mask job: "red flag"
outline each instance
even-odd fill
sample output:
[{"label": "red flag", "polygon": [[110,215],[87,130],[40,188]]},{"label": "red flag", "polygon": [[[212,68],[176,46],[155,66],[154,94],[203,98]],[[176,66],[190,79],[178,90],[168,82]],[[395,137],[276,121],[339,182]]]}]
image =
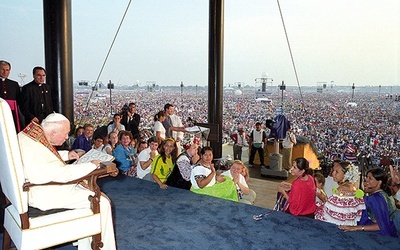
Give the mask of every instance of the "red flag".
[{"label": "red flag", "polygon": [[349,151],[351,153],[355,153],[355,149],[349,144],[347,144],[346,149],[347,147],[347,151]]}]

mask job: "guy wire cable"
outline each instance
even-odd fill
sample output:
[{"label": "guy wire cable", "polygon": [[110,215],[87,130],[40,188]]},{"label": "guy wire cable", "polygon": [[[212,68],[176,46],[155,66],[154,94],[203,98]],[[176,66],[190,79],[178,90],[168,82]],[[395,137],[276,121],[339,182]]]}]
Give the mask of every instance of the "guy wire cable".
[{"label": "guy wire cable", "polygon": [[[129,2],[127,6],[125,11],[118,28],[112,42],[107,54],[100,71],[95,83],[94,87],[97,87],[99,79],[101,75],[107,61],[110,54],[112,48],[114,44],[118,34],[122,25],[129,8],[132,1],[133,0],[129,0]],[[92,90],[88,99],[87,104],[84,110],[84,112],[87,111],[88,107],[94,91],[92,87]]]},{"label": "guy wire cable", "polygon": [[[304,104],[303,99],[302,93],[300,85],[296,68],[290,44],[284,21],[283,16],[280,5],[279,0],[277,0],[278,7],[279,9],[282,22],[286,38],[288,46],[289,51],[291,58],[292,63],[295,74],[295,75],[299,90],[301,99],[301,102]],[[305,108],[303,104],[303,106],[304,110]]]}]

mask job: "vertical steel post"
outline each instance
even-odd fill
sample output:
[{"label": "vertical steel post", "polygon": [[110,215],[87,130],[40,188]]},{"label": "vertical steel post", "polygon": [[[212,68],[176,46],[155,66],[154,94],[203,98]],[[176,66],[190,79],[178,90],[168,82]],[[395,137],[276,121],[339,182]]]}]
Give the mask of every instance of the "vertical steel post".
[{"label": "vertical steel post", "polygon": [[211,141],[210,145],[213,149],[214,153],[214,158],[222,158],[222,127],[223,105],[223,61],[224,29],[224,0],[209,0],[209,49],[208,72],[208,122],[214,124],[218,124],[218,141]]},{"label": "vertical steel post", "polygon": [[43,0],[44,33],[45,53],[45,63],[47,83],[52,86],[52,98],[55,111],[62,113],[74,124],[73,86],[72,48],[71,0],[60,0],[56,1],[50,0]]}]

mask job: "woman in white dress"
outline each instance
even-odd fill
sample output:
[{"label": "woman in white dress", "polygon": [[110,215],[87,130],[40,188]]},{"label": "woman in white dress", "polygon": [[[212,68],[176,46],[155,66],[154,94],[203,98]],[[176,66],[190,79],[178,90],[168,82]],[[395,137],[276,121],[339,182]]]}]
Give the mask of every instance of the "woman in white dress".
[{"label": "woman in white dress", "polygon": [[357,166],[355,166],[349,162],[342,162],[339,164],[335,164],[333,168],[332,176],[339,186],[333,190],[333,194],[329,197],[321,209],[316,211],[315,219],[326,221],[338,225],[347,225],[352,226],[357,225],[357,222],[361,219],[362,211],[365,207],[363,198],[364,194],[362,190],[357,189],[355,184],[358,180],[359,175]]},{"label": "woman in white dress", "polygon": [[154,117],[154,122],[155,120],[153,132],[154,130],[154,135],[157,139],[158,143],[161,144],[161,142],[165,140],[166,132],[166,131],[162,123],[166,118],[166,115],[164,111],[159,111]]}]

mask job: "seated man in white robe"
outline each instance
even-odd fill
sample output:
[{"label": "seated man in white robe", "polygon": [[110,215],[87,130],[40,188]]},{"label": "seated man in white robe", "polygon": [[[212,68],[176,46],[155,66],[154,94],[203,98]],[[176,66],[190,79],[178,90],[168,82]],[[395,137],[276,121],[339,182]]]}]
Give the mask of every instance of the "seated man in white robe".
[{"label": "seated man in white robe", "polygon": [[[30,183],[41,184],[51,182],[59,182],[63,183],[77,179],[88,174],[97,168],[100,164],[100,160],[94,160],[90,163],[74,164],[66,164],[64,160],[78,159],[79,157],[75,151],[57,151],[55,147],[63,144],[68,139],[68,135],[70,128],[70,121],[64,116],[57,113],[52,113],[45,118],[40,125],[36,123],[32,122],[22,131],[18,135],[22,159],[24,163],[26,178]],[[31,187],[29,193],[29,205],[42,210],[46,210],[58,208],[67,208],[71,209],[84,208],[90,208],[89,195],[93,195],[93,192],[82,186],[77,184],[72,184],[68,185],[59,185],[37,186]],[[101,220],[103,249],[116,249],[110,202],[105,196],[101,196],[100,205]],[[91,237],[78,240],[79,249],[91,249],[90,245]]]}]

